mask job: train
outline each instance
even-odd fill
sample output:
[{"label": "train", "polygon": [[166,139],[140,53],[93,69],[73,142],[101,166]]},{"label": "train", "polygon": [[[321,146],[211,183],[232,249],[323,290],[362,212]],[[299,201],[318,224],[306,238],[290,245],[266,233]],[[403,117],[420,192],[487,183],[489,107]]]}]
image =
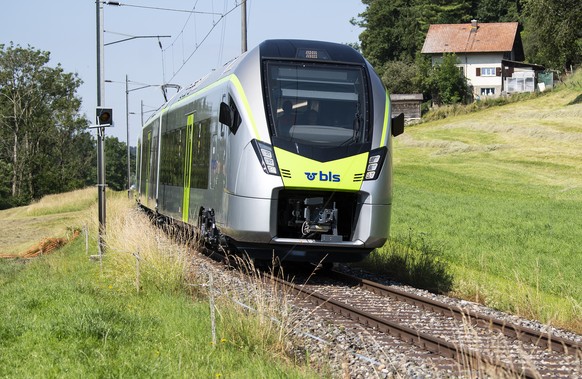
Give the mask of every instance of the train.
[{"label": "train", "polygon": [[267,40],[177,93],[144,123],[138,142],[137,157],[137,199],[140,205],[168,222],[195,230],[205,244],[227,247],[256,259],[310,262],[354,262],[364,259],[373,249],[383,246],[389,235],[392,198],[392,139],[404,131],[403,115],[392,118],[390,99],[381,80],[361,54],[348,45],[311,40]]}]

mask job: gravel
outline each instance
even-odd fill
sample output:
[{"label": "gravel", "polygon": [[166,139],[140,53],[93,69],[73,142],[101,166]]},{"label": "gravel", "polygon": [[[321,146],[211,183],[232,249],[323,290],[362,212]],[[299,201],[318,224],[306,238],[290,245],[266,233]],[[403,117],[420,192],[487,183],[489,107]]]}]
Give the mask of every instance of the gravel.
[{"label": "gravel", "polygon": [[[449,360],[424,351],[349,320],[290,295],[282,296],[279,292],[261,284],[252,285],[240,275],[232,271],[225,270],[224,266],[209,262],[207,258],[195,254],[193,267],[194,275],[200,278],[206,278],[212,274],[215,291],[228,296],[235,302],[253,310],[257,305],[252,303],[257,299],[268,297],[278,311],[272,315],[274,322],[283,322],[287,337],[287,352],[300,364],[305,364],[319,372],[323,377],[338,378],[439,378],[462,377],[489,377],[488,372],[466,372],[455,363]],[[533,321],[524,319],[488,308],[476,303],[451,298],[408,287],[399,285],[399,289],[435,299],[445,303],[480,312],[484,312],[497,318],[547,332],[582,343],[582,336]],[[338,266],[340,270],[349,271],[350,274],[391,285],[396,283],[343,266]]]}]

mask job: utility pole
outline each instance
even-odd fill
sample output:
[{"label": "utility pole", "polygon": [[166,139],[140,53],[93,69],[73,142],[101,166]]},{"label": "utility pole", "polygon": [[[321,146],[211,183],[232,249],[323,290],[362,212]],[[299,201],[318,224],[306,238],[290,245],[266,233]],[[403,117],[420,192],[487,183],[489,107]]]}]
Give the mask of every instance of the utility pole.
[{"label": "utility pole", "polygon": [[[97,126],[97,139],[98,181],[97,185],[98,191],[98,207],[99,229],[99,237],[98,241],[100,254],[103,250],[103,245],[102,234],[105,233],[106,225],[106,201],[105,192],[106,188],[105,179],[104,148],[104,136],[105,128],[102,126]],[[97,108],[101,107],[104,95],[104,87],[103,72],[104,68],[103,21],[103,8],[100,0],[96,0],[96,34],[97,56]],[[98,120],[96,120],[98,125]]]},{"label": "utility pole", "polygon": [[131,186],[130,167],[130,151],[129,128],[129,107],[128,103],[129,93],[128,82],[129,82],[127,73],[125,79],[126,105],[126,130],[127,152],[127,185],[128,199],[130,199]]},{"label": "utility pole", "polygon": [[246,4],[246,0],[243,0],[241,6],[241,25],[242,29],[241,34],[241,52],[244,53],[247,51],[247,15]]}]

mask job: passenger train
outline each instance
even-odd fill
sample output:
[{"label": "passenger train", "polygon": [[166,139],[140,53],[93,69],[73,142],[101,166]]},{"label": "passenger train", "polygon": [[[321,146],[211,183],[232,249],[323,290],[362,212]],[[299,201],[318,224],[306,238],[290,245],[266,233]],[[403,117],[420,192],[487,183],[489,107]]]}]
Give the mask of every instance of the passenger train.
[{"label": "passenger train", "polygon": [[392,199],[392,138],[404,131],[403,115],[392,119],[390,100],[381,81],[369,63],[354,49],[346,45],[304,40],[268,40],[178,93],[144,124],[138,144],[138,200],[141,205],[166,220],[197,231],[206,243],[227,245],[258,259],[277,258],[290,261],[341,262],[362,260],[371,250],[382,246],[388,238]]}]

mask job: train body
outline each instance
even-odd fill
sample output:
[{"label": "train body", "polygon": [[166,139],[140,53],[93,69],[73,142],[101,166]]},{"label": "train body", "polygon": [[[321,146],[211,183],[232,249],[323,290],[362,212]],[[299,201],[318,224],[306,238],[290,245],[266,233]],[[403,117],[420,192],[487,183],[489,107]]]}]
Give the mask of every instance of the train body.
[{"label": "train body", "polygon": [[392,194],[392,137],[402,132],[404,122],[391,119],[390,100],[381,81],[367,61],[351,47],[325,42],[294,40],[268,40],[180,92],[144,124],[138,145],[138,201],[144,206],[173,221],[196,228],[207,243],[227,244],[256,258],[270,258],[273,254],[284,260],[301,261],[357,261],[384,244],[389,234]]}]

